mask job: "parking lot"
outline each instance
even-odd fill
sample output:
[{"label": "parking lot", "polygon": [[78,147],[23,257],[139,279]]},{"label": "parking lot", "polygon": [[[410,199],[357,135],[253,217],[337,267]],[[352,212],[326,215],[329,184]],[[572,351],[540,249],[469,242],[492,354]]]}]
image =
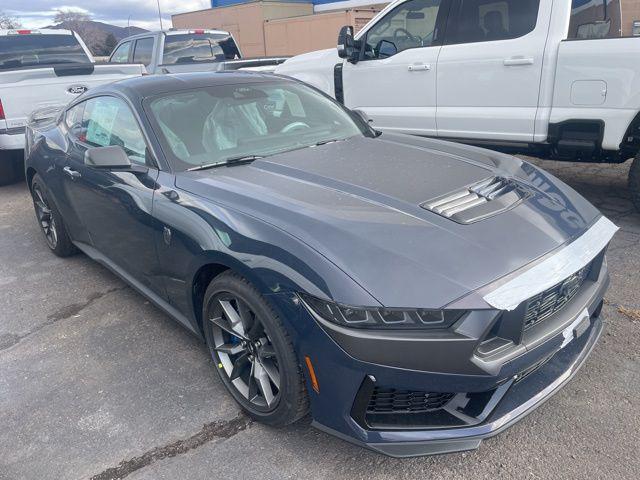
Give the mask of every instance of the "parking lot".
[{"label": "parking lot", "polygon": [[35,221],[28,191],[23,183],[0,188],[0,450],[0,478],[13,480],[42,478],[145,479],[291,478],[356,479],[428,478],[637,478],[640,462],[637,454],[640,442],[640,294],[638,284],[640,265],[640,215],[634,211],[625,188],[629,164],[616,166],[548,162],[539,163],[583,194],[621,228],[611,244],[608,257],[612,283],[604,306],[605,333],[586,365],[561,392],[513,428],[486,442],[475,452],[402,460],[383,457],[314,430],[307,420],[278,431],[245,419],[213,373],[205,346],[105,269],[81,254],[66,260],[55,257],[48,250]]}]

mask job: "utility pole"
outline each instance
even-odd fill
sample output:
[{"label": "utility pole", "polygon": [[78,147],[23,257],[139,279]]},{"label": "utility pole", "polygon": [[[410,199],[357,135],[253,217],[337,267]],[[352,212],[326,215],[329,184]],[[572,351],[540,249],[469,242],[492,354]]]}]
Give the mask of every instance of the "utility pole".
[{"label": "utility pole", "polygon": [[157,0],[158,16],[159,16],[160,30],[163,30],[162,18],[160,4],[160,0]]}]

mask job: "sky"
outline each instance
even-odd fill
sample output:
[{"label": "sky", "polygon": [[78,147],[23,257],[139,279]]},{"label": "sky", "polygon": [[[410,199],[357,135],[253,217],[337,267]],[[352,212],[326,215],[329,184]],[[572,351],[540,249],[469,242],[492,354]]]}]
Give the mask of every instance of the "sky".
[{"label": "sky", "polygon": [[[73,10],[88,13],[95,20],[126,27],[130,15],[130,24],[148,29],[159,29],[157,6],[157,0],[77,0],[73,3],[68,3],[52,0],[1,0],[0,5],[0,10],[9,15],[18,17],[24,28],[40,28],[52,24],[56,12],[60,10]],[[160,0],[164,29],[171,26],[171,14],[196,10],[210,7],[210,0]]]}]

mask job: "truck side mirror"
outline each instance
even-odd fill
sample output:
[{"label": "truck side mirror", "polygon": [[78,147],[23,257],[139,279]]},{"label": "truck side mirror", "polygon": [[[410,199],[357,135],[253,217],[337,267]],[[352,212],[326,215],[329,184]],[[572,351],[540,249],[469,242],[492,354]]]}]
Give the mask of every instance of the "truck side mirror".
[{"label": "truck side mirror", "polygon": [[343,26],[339,32],[337,49],[338,55],[341,58],[347,59],[350,63],[357,63],[359,55],[359,42],[355,40],[353,36],[353,26]]}]

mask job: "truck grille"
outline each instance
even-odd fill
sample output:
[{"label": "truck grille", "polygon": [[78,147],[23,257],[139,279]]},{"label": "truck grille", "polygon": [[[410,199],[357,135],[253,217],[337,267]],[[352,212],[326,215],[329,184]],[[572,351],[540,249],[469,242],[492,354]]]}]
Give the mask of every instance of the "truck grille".
[{"label": "truck grille", "polygon": [[533,297],[529,300],[525,314],[524,329],[525,331],[545,320],[563,308],[575,295],[581,288],[589,273],[591,268],[591,264],[589,264],[563,281]]},{"label": "truck grille", "polygon": [[444,406],[456,395],[452,393],[433,393],[427,392],[398,390],[391,388],[387,388],[375,387],[367,408],[367,413],[408,413],[427,412],[440,409]]}]

